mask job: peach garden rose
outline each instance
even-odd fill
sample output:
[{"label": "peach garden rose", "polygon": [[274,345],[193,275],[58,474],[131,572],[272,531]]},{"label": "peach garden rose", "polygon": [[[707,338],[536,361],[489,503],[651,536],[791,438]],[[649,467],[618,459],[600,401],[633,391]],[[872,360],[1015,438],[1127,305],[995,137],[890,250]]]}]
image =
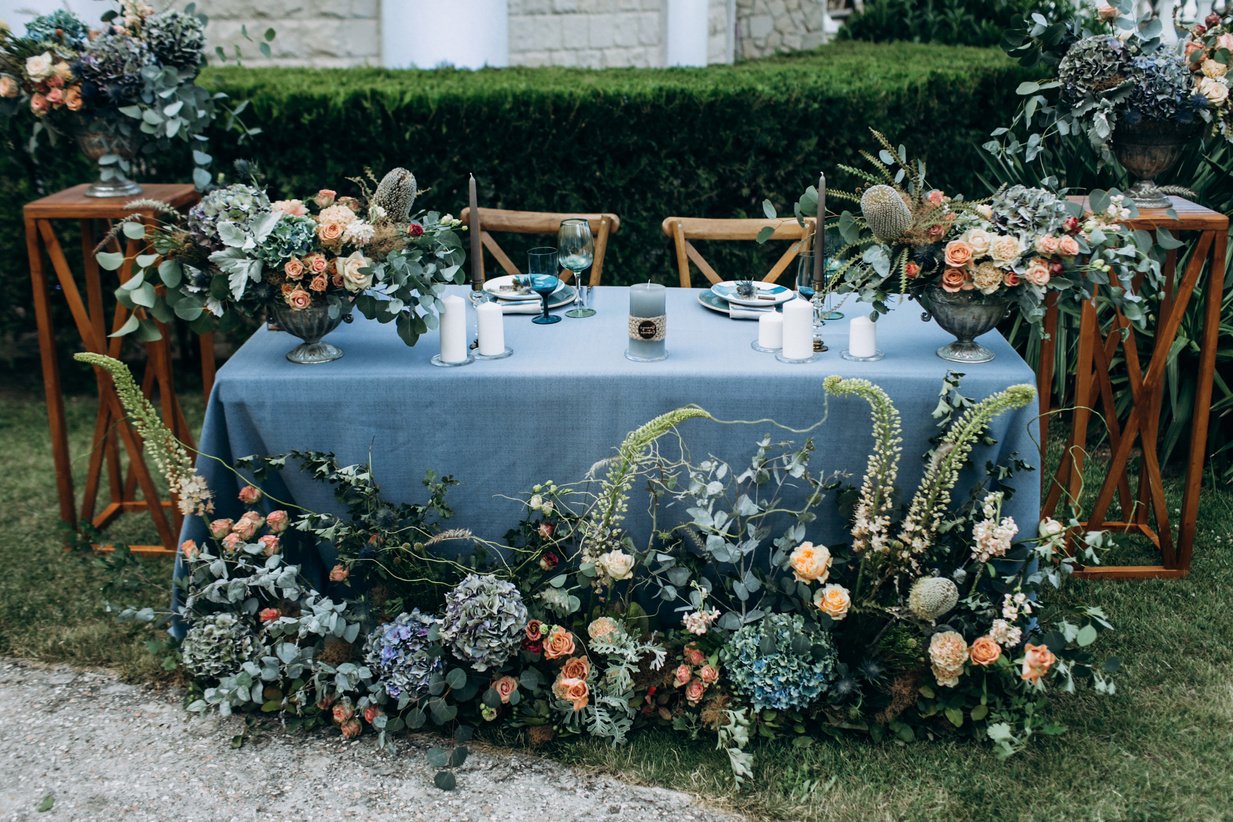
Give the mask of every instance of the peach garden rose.
[{"label": "peach garden rose", "polygon": [[584,656],[570,657],[562,667],[562,676],[574,679],[585,680],[589,677],[590,671],[590,663],[588,658]]},{"label": "peach garden rose", "polygon": [[1056,662],[1056,658],[1046,645],[1035,645],[1028,643],[1025,647],[1025,655],[1022,666],[1021,677],[1025,682],[1037,683],[1048,673]]},{"label": "peach garden rose", "polygon": [[967,276],[964,270],[959,268],[947,268],[942,275],[941,282],[942,288],[949,293],[957,293],[962,289],[967,280]]},{"label": "peach garden rose", "polygon": [[946,244],[945,251],[945,257],[946,265],[952,267],[961,268],[971,261],[974,255],[974,251],[972,246],[962,240],[954,240]]},{"label": "peach garden rose", "polygon": [[571,655],[574,651],[575,647],[573,635],[567,630],[560,626],[553,626],[549,633],[544,641],[544,657],[550,660]]},{"label": "peach garden rose", "polygon": [[1058,249],[1058,253],[1065,257],[1072,257],[1077,256],[1080,252],[1080,247],[1077,240],[1071,236],[1065,236],[1059,240]]},{"label": "peach garden rose", "polygon": [[512,676],[503,676],[495,681],[492,686],[503,704],[508,704],[510,700],[510,696],[518,689],[518,681]]},{"label": "peach garden rose", "polygon": [[296,288],[286,295],[285,300],[288,306],[295,310],[305,310],[312,306],[312,297],[309,292],[299,288]]},{"label": "peach garden rose", "polygon": [[843,620],[848,614],[851,604],[850,595],[847,589],[840,585],[832,583],[824,586],[815,593],[814,603],[822,613],[836,621]]},{"label": "peach garden rose", "polygon": [[705,695],[706,685],[701,679],[694,679],[685,687],[685,696],[690,705],[697,705]]},{"label": "peach garden rose", "polygon": [[810,542],[803,542],[792,553],[789,558],[789,564],[797,581],[806,582],[825,582],[829,574],[832,558],[829,549],[823,545],[815,545]]},{"label": "peach garden rose", "polygon": [[970,659],[974,664],[987,667],[995,663],[1002,656],[1001,646],[991,637],[986,635],[978,638],[974,641],[969,650]]}]

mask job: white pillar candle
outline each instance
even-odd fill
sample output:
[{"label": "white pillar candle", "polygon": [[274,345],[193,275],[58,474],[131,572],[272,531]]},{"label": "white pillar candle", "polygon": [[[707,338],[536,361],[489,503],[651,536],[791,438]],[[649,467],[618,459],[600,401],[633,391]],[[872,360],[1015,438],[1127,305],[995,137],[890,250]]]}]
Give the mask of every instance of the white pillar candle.
[{"label": "white pillar candle", "polygon": [[504,353],[505,349],[503,322],[504,314],[500,305],[495,302],[487,302],[476,306],[478,338],[478,353],[487,357],[495,357]]},{"label": "white pillar candle", "polygon": [[852,357],[867,358],[875,356],[877,351],[876,338],[876,324],[866,316],[857,316],[852,319],[849,325],[849,339],[848,352]]},{"label": "white pillar candle", "polygon": [[758,345],[765,349],[780,349],[783,345],[784,333],[783,316],[777,312],[772,311],[761,315],[758,321]]},{"label": "white pillar candle", "polygon": [[440,357],[444,363],[459,363],[467,360],[467,326],[465,304],[462,298],[456,295],[449,295],[442,300],[442,308],[440,314]]},{"label": "white pillar candle", "polygon": [[798,298],[787,302],[783,309],[782,332],[783,340],[782,355],[784,359],[798,360],[809,359],[813,354],[813,307],[810,301]]}]

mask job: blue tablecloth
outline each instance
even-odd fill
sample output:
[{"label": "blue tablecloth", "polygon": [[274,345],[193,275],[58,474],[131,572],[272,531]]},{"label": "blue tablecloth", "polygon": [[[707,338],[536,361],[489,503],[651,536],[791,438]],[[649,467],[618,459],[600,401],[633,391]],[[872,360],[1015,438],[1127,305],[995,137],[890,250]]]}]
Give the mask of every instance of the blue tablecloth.
[{"label": "blue tablecloth", "polygon": [[[439,350],[435,334],[406,349],[391,327],[360,319],[333,332],[328,339],[346,352],[341,360],[318,366],[294,365],[283,357],[296,341],[287,334],[259,329],[220,370],[206,413],[200,448],[226,461],[249,454],[274,454],[294,450],[333,450],[343,464],[371,461],[386,497],[399,502],[424,500],[422,481],[427,468],[461,481],[446,497],[457,514],[448,527],[466,527],[482,537],[499,541],[521,516],[521,505],[504,497],[526,494],[533,484],[550,479],[562,484],[578,481],[595,462],[610,455],[627,433],[658,414],[695,402],[723,421],[770,419],[800,429],[819,421],[825,413],[822,379],[829,374],[866,377],[889,392],[903,416],[905,445],[900,480],[910,494],[921,473],[919,457],[936,431],[932,413],[944,373],[956,366],[937,357],[934,349],[952,339],[933,323],[922,322],[919,307],[907,302],[878,321],[878,344],[887,357],[872,363],[849,362],[838,355],[847,345],[847,319],[827,324],[825,336],[831,350],[812,364],[785,364],[750,347],[758,324],[734,320],[701,307],[696,290],[668,289],[668,359],[642,364],[624,358],[628,297],[625,288],[596,288],[597,316],[538,327],[525,314],[505,317],[506,338],[514,356],[455,368],[432,367],[428,360]],[[871,447],[869,408],[861,399],[831,399],[828,420],[812,434],[818,447],[812,465],[819,472],[848,471],[858,485]],[[792,438],[769,424],[727,425],[692,419],[681,427],[695,461],[710,453],[742,466],[763,434]],[[993,363],[965,367],[964,394],[977,399],[1016,383],[1035,383],[1032,370],[995,331],[981,340],[997,354]],[[995,421],[996,446],[976,448],[972,463],[982,469],[989,459],[1005,462],[1011,452],[1038,467],[1036,410],[1031,406]],[[1034,528],[1039,516],[1039,475],[1023,473],[1006,511],[1026,530]],[[317,511],[338,509],[327,487],[287,471],[285,493],[297,504]],[[214,460],[201,459],[198,467],[219,499],[220,515],[235,515],[236,478]],[[823,542],[841,537],[847,528],[829,500],[811,535]],[[202,539],[202,524],[189,521],[182,538]],[[852,301],[843,307],[849,318],[866,310]],[[632,528],[638,529],[637,505],[632,505]]]}]

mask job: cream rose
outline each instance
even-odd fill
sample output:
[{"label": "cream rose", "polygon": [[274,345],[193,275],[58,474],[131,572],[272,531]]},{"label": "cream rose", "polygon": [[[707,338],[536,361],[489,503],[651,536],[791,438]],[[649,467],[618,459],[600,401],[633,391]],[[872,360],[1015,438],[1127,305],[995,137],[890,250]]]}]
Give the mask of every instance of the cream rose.
[{"label": "cream rose", "polygon": [[41,54],[32,56],[26,59],[25,64],[25,71],[30,80],[34,82],[41,82],[49,78],[53,72],[53,63],[51,55],[48,51]]},{"label": "cream rose", "polygon": [[1011,235],[998,235],[991,241],[989,253],[992,259],[998,262],[1005,263],[1012,263],[1022,254],[1023,246],[1019,238]]},{"label": "cream rose", "polygon": [[844,619],[848,614],[851,604],[850,595],[847,589],[840,585],[832,583],[824,586],[815,593],[814,604],[824,614],[836,621]]},{"label": "cream rose", "polygon": [[1208,101],[1212,106],[1219,106],[1226,102],[1229,96],[1229,87],[1223,78],[1205,77],[1198,83],[1198,90]]},{"label": "cream rose", "polygon": [[595,562],[595,566],[602,574],[615,581],[625,580],[631,577],[635,561],[634,557],[622,551],[614,549],[599,556]]},{"label": "cream rose", "polygon": [[962,238],[971,248],[975,257],[981,257],[988,254],[992,237],[985,229],[979,228],[973,228],[966,232]]},{"label": "cream rose", "polygon": [[1047,286],[1050,280],[1050,275],[1048,264],[1039,258],[1034,258],[1023,275],[1025,280],[1033,285],[1040,286]]},{"label": "cream rose", "polygon": [[1216,47],[1219,49],[1223,49],[1233,51],[1233,33],[1226,33],[1219,35],[1216,41]]},{"label": "cream rose", "polygon": [[815,545],[810,542],[804,542],[793,551],[789,558],[789,564],[797,581],[806,582],[825,582],[829,574],[833,556],[825,545]]},{"label": "cream rose", "polygon": [[1228,66],[1216,60],[1209,58],[1204,61],[1201,66],[1201,70],[1204,76],[1210,78],[1220,78],[1225,76],[1228,71]]},{"label": "cream rose", "polygon": [[13,77],[6,75],[0,75],[0,98],[14,98],[18,96],[20,90],[17,83]]},{"label": "cream rose", "polygon": [[358,293],[372,286],[373,278],[371,273],[362,273],[361,269],[369,266],[370,262],[362,253],[357,251],[348,256],[343,263],[343,278],[344,286],[349,292]]}]

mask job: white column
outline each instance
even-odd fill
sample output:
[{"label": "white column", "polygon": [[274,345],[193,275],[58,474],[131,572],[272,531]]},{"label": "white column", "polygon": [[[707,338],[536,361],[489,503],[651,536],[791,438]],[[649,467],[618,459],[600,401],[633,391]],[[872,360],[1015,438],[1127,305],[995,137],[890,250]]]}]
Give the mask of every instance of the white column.
[{"label": "white column", "polygon": [[508,0],[452,0],[445,2],[430,0],[381,0],[381,49],[382,65],[391,68],[430,68],[445,64],[461,68],[502,67],[509,63],[508,18]]},{"label": "white column", "polygon": [[666,64],[670,66],[707,66],[709,33],[709,0],[667,0],[667,41]]}]

